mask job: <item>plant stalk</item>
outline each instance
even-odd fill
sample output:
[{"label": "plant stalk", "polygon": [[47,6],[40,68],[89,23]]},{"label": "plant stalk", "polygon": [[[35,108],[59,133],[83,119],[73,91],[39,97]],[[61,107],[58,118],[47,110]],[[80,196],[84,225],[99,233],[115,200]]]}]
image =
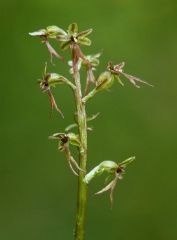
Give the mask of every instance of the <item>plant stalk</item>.
[{"label": "plant stalk", "polygon": [[74,74],[73,74],[76,87],[75,91],[75,97],[77,112],[79,133],[81,145],[79,149],[79,167],[85,172],[81,171],[79,172],[78,183],[77,205],[76,223],[75,230],[75,240],[84,240],[85,219],[86,214],[87,194],[87,187],[85,183],[84,184],[83,179],[86,173],[87,152],[87,124],[86,115],[85,104],[83,104],[82,99],[82,95],[80,79],[80,75],[78,70],[76,65],[76,67],[74,67]]}]

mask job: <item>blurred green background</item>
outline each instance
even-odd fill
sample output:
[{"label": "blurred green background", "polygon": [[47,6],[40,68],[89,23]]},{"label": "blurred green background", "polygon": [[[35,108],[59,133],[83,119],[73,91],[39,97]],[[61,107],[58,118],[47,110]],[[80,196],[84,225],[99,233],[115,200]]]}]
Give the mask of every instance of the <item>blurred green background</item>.
[{"label": "blurred green background", "polygon": [[[89,134],[89,159],[88,168],[90,169],[101,161],[107,159],[111,159],[119,162],[132,155],[136,155],[136,160],[128,169],[123,181],[121,181],[116,191],[114,209],[110,210],[108,194],[96,197],[92,194],[103,186],[104,178],[99,178],[91,183],[89,193],[87,229],[86,240],[115,240],[119,239],[124,240],[177,240],[177,179],[176,175],[177,163],[177,60],[177,0],[120,0],[100,1],[96,0],[82,1],[37,0],[33,1],[7,0],[1,0],[0,6],[1,52],[1,97],[0,104],[1,108],[0,126],[1,139],[0,170],[0,240],[48,240],[61,239],[68,240],[73,239],[76,205],[77,178],[70,172],[64,156],[57,151],[57,143],[48,140],[48,135],[59,131],[72,122],[74,108],[72,95],[66,87],[56,88],[55,93],[58,103],[65,115],[65,121],[56,112],[49,118],[49,105],[47,97],[40,92],[36,80],[41,77],[44,67],[44,62],[50,58],[47,51],[38,39],[28,36],[28,32],[55,24],[65,29],[71,22],[77,22],[81,31],[90,27],[95,29],[91,37],[94,45],[82,49],[86,53],[96,53],[103,49],[102,60],[98,71],[104,71],[107,62],[111,59],[115,63],[126,62],[125,72],[138,76],[154,85],[154,89],[143,85],[141,89],[135,88],[127,82],[125,88],[115,85],[110,92],[103,92],[96,96],[88,105],[88,114],[102,112],[98,119],[91,123],[94,127],[94,132]],[[48,70],[59,72],[69,77],[68,69],[64,64],[59,62],[55,67],[50,66]],[[69,59],[69,54],[65,53],[66,59]]]}]

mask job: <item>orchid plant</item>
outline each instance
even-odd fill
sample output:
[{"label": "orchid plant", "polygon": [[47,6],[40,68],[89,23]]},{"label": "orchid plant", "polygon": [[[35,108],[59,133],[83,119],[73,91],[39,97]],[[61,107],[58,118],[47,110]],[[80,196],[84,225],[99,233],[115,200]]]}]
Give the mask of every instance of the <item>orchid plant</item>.
[{"label": "orchid plant", "polygon": [[[58,150],[66,155],[66,158],[69,166],[74,175],[78,176],[78,190],[77,203],[76,224],[74,236],[75,240],[85,240],[85,235],[84,231],[85,227],[85,217],[87,201],[87,188],[91,180],[105,172],[111,177],[111,181],[99,191],[95,194],[101,194],[108,191],[110,192],[110,196],[111,206],[113,203],[113,195],[117,182],[123,178],[126,168],[135,158],[134,156],[127,159],[119,163],[117,161],[107,160],[94,167],[91,171],[87,171],[87,151],[88,147],[87,140],[87,132],[92,129],[88,126],[88,122],[93,120],[100,114],[95,114],[90,117],[88,117],[86,112],[87,102],[98,93],[111,88],[116,81],[124,87],[124,80],[126,79],[136,87],[140,88],[139,84],[144,84],[151,85],[140,79],[124,72],[124,62],[115,65],[111,62],[108,62],[105,70],[98,77],[95,73],[96,69],[99,64],[101,53],[86,56],[81,49],[82,45],[91,46],[91,40],[87,37],[92,33],[92,29],[88,29],[80,32],[78,30],[78,26],[75,22],[68,26],[67,32],[58,26],[49,26],[44,29],[29,33],[31,36],[38,37],[48,50],[51,58],[51,64],[55,65],[52,58],[56,58],[64,62],[64,57],[52,46],[50,41],[53,40],[60,44],[61,50],[68,50],[71,54],[71,60],[68,60],[68,65],[69,71],[72,77],[69,80],[60,73],[51,73],[47,72],[47,63],[45,66],[44,74],[42,78],[39,82],[40,89],[47,94],[51,105],[51,110],[56,110],[64,119],[64,114],[58,106],[53,95],[52,90],[53,87],[58,87],[62,84],[68,85],[74,94],[74,100],[76,107],[75,122],[67,127],[64,131],[55,133],[48,138],[58,141]],[[80,72],[81,68],[84,68],[86,73],[85,87],[84,91],[81,84],[85,82],[80,80]],[[79,154],[79,159],[74,159],[70,146],[72,145],[77,148]]]}]

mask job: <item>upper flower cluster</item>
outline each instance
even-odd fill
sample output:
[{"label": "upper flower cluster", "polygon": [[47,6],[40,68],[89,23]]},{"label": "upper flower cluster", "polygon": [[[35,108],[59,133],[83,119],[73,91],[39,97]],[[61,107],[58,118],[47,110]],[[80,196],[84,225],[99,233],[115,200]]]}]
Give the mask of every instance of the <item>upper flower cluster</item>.
[{"label": "upper flower cluster", "polygon": [[45,44],[51,56],[51,61],[53,56],[58,58],[63,59],[55,50],[51,45],[49,42],[49,39],[54,39],[60,42],[61,42],[60,46],[62,50],[64,50],[76,43],[78,44],[90,46],[91,44],[91,40],[87,37],[92,31],[92,29],[88,29],[80,32],[78,30],[78,25],[75,23],[73,23],[69,25],[67,31],[65,31],[57,26],[54,25],[50,26],[49,26],[45,29],[41,29],[37,31],[28,33],[32,36],[37,36],[41,38],[43,43]]}]

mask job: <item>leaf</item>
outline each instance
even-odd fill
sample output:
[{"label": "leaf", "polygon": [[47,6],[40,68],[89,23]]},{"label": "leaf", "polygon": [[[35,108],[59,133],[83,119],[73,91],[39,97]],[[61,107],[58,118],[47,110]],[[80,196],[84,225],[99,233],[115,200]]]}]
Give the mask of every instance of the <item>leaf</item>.
[{"label": "leaf", "polygon": [[78,38],[78,43],[83,45],[90,46],[91,44],[91,40],[89,38],[85,37],[81,38]]},{"label": "leaf", "polygon": [[68,33],[71,35],[76,34],[78,31],[78,27],[77,23],[73,23],[69,25],[68,28]]}]

